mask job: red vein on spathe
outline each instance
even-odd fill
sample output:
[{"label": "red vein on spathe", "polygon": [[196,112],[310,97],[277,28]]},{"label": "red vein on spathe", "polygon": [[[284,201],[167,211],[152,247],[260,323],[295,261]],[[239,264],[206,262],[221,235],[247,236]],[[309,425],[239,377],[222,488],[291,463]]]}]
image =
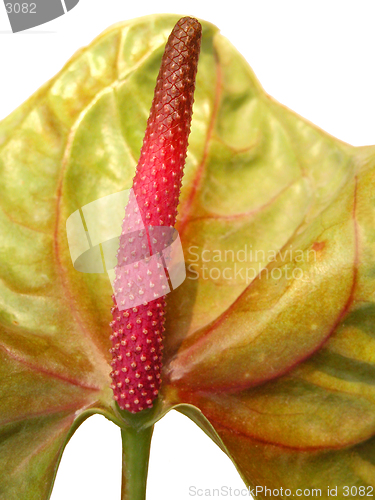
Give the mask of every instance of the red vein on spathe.
[{"label": "red vein on spathe", "polygon": [[[54,441],[58,438],[63,434],[67,434],[71,426],[74,421],[74,416],[69,415],[60,423],[64,424],[67,423],[67,425],[62,425],[58,428],[56,432],[48,436],[48,439],[43,440],[41,444],[38,446],[29,454],[14,468],[10,474],[10,476],[14,476],[16,474],[35,456],[46,448],[47,448],[50,443]],[[60,446],[58,452],[57,450],[56,456],[60,455],[61,450],[65,445],[64,441]]]},{"label": "red vein on spathe", "polygon": [[10,424],[14,424],[19,422],[32,420],[36,419],[40,417],[48,417],[53,415],[64,414],[70,415],[74,409],[75,413],[82,408],[82,405],[76,403],[71,404],[58,407],[53,407],[46,410],[46,409],[30,414],[31,413],[26,413],[22,415],[17,416],[16,418],[12,418],[4,421],[0,421],[0,426],[4,427],[5,426]]},{"label": "red vein on spathe", "polygon": [[250,210],[247,212],[241,212],[229,215],[210,213],[209,214],[191,218],[187,221],[187,225],[188,224],[198,221],[207,220],[224,220],[222,221],[231,220],[235,220],[249,217],[253,216],[270,207],[274,203],[289,189],[295,184],[297,184],[300,180],[300,178],[295,181],[293,181],[288,184],[274,195],[271,199],[262,205]]},{"label": "red vein on spathe", "polygon": [[20,363],[24,365],[32,371],[45,375],[84,389],[95,391],[99,391],[100,387],[85,384],[80,381],[57,373],[43,368],[39,365],[32,364],[24,358],[20,356],[13,352],[4,345],[0,344],[0,349],[4,351],[9,357]]},{"label": "red vein on spathe", "polygon": [[211,423],[219,434],[221,429],[232,434],[238,435],[255,443],[260,443],[268,446],[272,446],[290,451],[291,452],[306,452],[321,451],[338,450],[354,446],[365,442],[374,437],[375,433],[373,430],[368,433],[368,436],[364,437],[359,440],[355,440],[341,444],[333,445],[323,445],[301,446],[302,447],[289,445],[275,441],[270,441],[264,438],[250,434],[249,432],[242,431],[226,425],[220,422],[215,424],[214,426],[215,419],[210,416],[209,418]]},{"label": "red vein on spathe", "polygon": [[214,52],[215,56],[216,70],[216,79],[215,96],[211,118],[207,131],[204,149],[201,161],[198,167],[186,202],[181,207],[179,211],[184,214],[179,221],[177,227],[181,238],[186,227],[189,222],[189,218],[192,207],[199,188],[201,184],[209,152],[210,144],[214,129],[216,117],[218,113],[222,89],[222,75],[221,68],[217,53]]}]

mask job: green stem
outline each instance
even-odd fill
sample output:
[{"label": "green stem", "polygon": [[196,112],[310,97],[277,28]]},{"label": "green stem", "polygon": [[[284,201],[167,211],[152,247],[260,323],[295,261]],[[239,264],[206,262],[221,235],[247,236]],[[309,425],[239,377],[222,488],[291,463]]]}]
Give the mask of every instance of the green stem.
[{"label": "green stem", "polygon": [[153,431],[153,425],[144,429],[136,429],[132,427],[123,428],[121,431],[122,441],[122,479],[121,500],[145,500],[146,496],[146,488],[150,449],[151,439]]}]

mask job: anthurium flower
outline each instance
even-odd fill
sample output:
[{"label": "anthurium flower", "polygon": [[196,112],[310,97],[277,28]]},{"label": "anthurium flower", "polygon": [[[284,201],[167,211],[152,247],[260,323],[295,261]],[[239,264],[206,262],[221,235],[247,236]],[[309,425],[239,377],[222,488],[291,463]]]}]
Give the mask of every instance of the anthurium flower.
[{"label": "anthurium flower", "polygon": [[189,146],[176,225],[185,252],[187,280],[167,296],[162,382],[155,405],[134,415],[112,400],[110,373],[111,286],[106,274],[80,274],[72,267],[65,228],[68,216],[91,201],[131,187],[163,51],[177,16],[153,16],[114,26],[73,57],[58,75],[0,124],[0,371],[1,375],[0,432],[0,499],[48,499],[64,447],[78,426],[92,414],[101,413],[121,427],[124,453],[122,499],[143,499],[153,424],[173,407],[189,416],[230,456],[247,485],[278,489],[321,489],[321,499],[330,497],[327,488],[337,487],[337,498],[371,496],[374,479],[375,394],[374,389],[374,266],[375,258],[374,147],[354,148],[333,138],[268,97],[241,56],[213,25],[204,22]]}]

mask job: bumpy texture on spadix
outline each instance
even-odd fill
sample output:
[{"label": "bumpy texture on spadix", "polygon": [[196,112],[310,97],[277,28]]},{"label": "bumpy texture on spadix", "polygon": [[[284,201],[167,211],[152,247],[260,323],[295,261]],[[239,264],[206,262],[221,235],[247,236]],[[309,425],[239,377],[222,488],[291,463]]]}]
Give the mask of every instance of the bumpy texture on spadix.
[{"label": "bumpy texture on spadix", "polygon": [[[195,81],[201,38],[201,26],[196,19],[185,17],[177,22],[168,40],[162,60],[139,162],[133,182],[133,192],[126,207],[115,272],[116,289],[132,288],[135,282],[139,281],[152,288],[164,277],[164,268],[155,262],[143,263],[151,253],[151,244],[156,243],[152,228],[156,226],[175,226],[177,210],[190,129]],[[124,311],[118,308],[115,296],[113,296],[114,304],[112,311],[112,373],[114,397],[120,407],[134,413],[152,407],[153,400],[157,397],[161,382],[161,375],[165,306],[164,296]],[[138,293],[143,294],[144,290],[140,288]]]}]

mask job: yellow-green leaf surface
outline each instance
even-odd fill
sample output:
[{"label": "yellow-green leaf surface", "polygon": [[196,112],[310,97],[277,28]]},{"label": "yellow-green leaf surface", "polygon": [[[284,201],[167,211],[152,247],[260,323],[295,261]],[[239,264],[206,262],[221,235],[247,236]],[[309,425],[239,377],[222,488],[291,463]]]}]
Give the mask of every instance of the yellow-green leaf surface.
[{"label": "yellow-green leaf surface", "polygon": [[[338,498],[344,498],[344,486],[365,488],[375,487],[375,173],[375,147],[353,148],[327,135],[268,97],[241,56],[213,25],[203,23],[202,51],[199,65],[191,136],[177,225],[185,252],[187,280],[169,295],[162,393],[154,410],[140,418],[140,426],[148,427],[173,406],[191,417],[232,459],[247,484],[276,488],[320,488],[325,499],[328,487],[338,487]],[[77,53],[61,72],[0,124],[0,500],[48,500],[64,446],[79,424],[92,413],[100,412],[118,424],[127,427],[111,398],[109,354],[111,287],[106,274],[82,274],[73,269],[64,228],[69,215],[87,203],[130,187],[140,150],[163,49],[177,16],[146,17],[112,27],[86,48]]]}]

